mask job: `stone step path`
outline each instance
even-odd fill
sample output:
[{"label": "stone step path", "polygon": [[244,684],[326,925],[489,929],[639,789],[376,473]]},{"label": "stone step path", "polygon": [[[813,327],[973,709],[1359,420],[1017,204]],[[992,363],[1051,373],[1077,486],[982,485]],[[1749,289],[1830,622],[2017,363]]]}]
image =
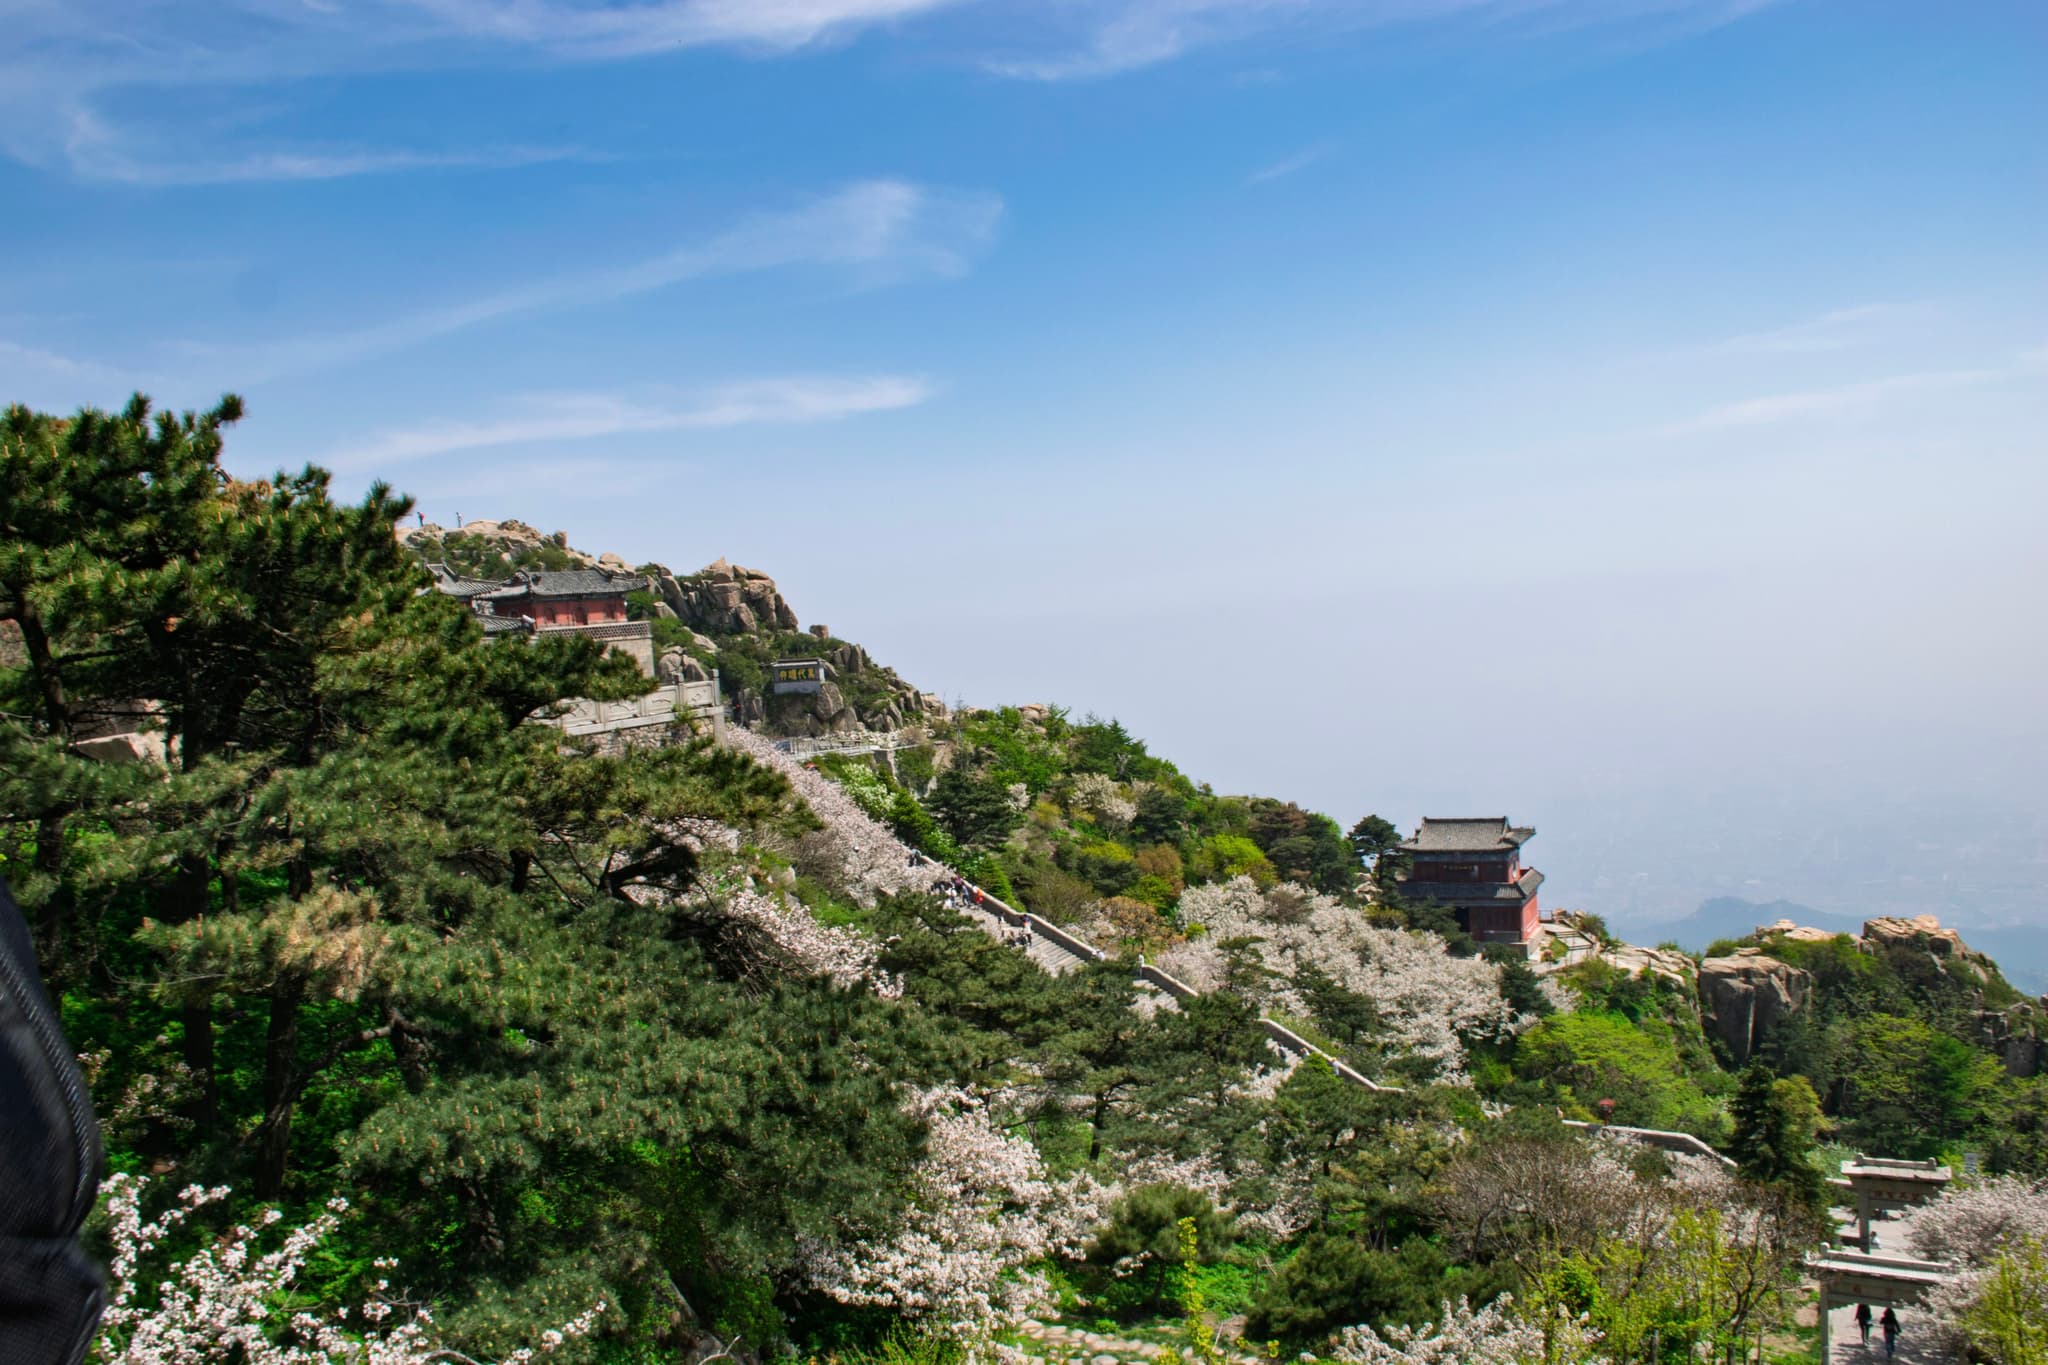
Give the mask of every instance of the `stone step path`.
[{"label": "stone step path", "polygon": [[[1185,1360],[1185,1345],[1127,1339],[1068,1326],[1061,1323],[1027,1319],[1019,1329],[1029,1344],[1046,1348],[1041,1358],[1074,1362],[1078,1365],[1127,1365],[1131,1362],[1155,1362],[1170,1349],[1180,1350]],[[1226,1358],[1235,1365],[1261,1365],[1258,1357],[1226,1348]]]},{"label": "stone step path", "polygon": [[[972,883],[967,897],[954,899],[951,906],[999,942],[1016,946],[1051,975],[1063,975],[1089,963],[1105,960],[1108,955],[1067,931],[1027,912],[1018,911],[982,891],[983,903],[974,904]],[[858,811],[836,815],[820,808],[818,816],[850,827],[843,830],[855,847],[890,849],[890,861],[901,859],[922,876],[959,876],[954,870],[913,851],[891,831]],[[731,727],[722,735],[722,741],[787,774],[802,792],[807,781],[830,782],[828,778],[806,771],[799,756],[740,727]],[[1291,1064],[1311,1055],[1325,1058],[1341,1078],[1371,1090],[1399,1089],[1381,1086],[1273,1020],[1263,1017],[1259,1023],[1276,1051]],[[1194,990],[1150,965],[1140,966],[1141,981],[1179,1002],[1193,997]]]}]

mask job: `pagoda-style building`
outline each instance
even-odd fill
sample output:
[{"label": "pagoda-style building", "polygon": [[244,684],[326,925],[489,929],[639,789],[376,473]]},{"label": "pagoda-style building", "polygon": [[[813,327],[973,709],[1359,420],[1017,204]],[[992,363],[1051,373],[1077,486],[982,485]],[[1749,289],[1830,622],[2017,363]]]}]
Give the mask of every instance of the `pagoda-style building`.
[{"label": "pagoda-style building", "polygon": [[1424,818],[1414,836],[1397,847],[1412,860],[1399,889],[1409,899],[1441,903],[1454,911],[1458,925],[1480,943],[1526,943],[1533,936],[1539,917],[1537,894],[1544,874],[1520,863],[1520,847],[1536,834],[1532,827],[1512,827],[1506,818]]},{"label": "pagoda-style building", "polygon": [[532,637],[568,631],[602,641],[608,650],[626,653],[651,677],[655,672],[651,623],[630,619],[626,594],[651,587],[646,576],[594,568],[559,570],[522,570],[501,581],[462,577],[443,562],[426,565],[436,590],[465,601],[481,619],[487,636],[518,635]]}]

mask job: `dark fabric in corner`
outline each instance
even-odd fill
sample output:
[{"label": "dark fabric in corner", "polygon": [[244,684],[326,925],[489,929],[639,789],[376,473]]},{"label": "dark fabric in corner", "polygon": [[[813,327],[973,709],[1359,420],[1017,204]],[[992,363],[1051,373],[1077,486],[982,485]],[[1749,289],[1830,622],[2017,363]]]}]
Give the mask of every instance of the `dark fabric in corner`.
[{"label": "dark fabric in corner", "polygon": [[105,1301],[101,1274],[79,1245],[79,1232],[97,1194],[102,1149],[89,1098],[56,1014],[42,986],[26,926],[5,882],[0,880],[0,1361],[7,1365],[75,1365],[83,1359]]}]

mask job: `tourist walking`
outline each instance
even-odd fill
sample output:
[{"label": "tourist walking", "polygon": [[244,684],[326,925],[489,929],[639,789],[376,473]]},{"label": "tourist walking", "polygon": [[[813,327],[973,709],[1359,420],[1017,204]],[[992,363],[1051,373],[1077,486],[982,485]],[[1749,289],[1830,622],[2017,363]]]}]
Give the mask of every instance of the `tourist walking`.
[{"label": "tourist walking", "polygon": [[1873,1315],[1867,1303],[1861,1301],[1855,1310],[1854,1319],[1860,1331],[1862,1344],[1866,1350],[1869,1346]]},{"label": "tourist walking", "polygon": [[1900,1330],[1900,1322],[1893,1308],[1887,1307],[1881,1316],[1880,1321],[1887,1358],[1895,1356],[1896,1343]]}]

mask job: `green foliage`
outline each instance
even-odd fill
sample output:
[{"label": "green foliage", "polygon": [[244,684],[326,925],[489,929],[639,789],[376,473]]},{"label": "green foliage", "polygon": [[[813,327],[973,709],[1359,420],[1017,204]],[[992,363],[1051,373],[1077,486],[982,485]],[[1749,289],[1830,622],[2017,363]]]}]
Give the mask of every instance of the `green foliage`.
[{"label": "green foliage", "polygon": [[931,745],[921,745],[914,748],[898,751],[896,758],[898,774],[903,785],[914,793],[923,792],[931,784],[936,772],[936,751]]},{"label": "green foliage", "polygon": [[1020,781],[1033,796],[1048,790],[1061,775],[1061,750],[1049,736],[1026,725],[1020,712],[1012,706],[995,711],[975,713],[962,727],[960,741],[978,754],[983,771],[990,783],[1000,790]]},{"label": "green foliage", "polygon": [[1411,1324],[1435,1319],[1444,1300],[1467,1296],[1477,1303],[1495,1298],[1504,1286],[1498,1274],[1458,1267],[1437,1246],[1422,1238],[1411,1239],[1394,1250],[1381,1250],[1346,1235],[1313,1232],[1279,1269],[1247,1316],[1246,1335],[1253,1339],[1276,1339],[1294,1349],[1312,1348],[1341,1326]]},{"label": "green foliage", "polygon": [[2023,1241],[1994,1258],[1986,1268],[1979,1291],[1960,1316],[1959,1325],[1973,1347],[1996,1365],[2048,1365],[2048,1250],[2039,1241]]},{"label": "green foliage", "polygon": [[1518,1076],[1543,1082],[1577,1117],[1595,1117],[1598,1101],[1613,1100],[1612,1121],[1626,1125],[1683,1130],[1711,1139],[1719,1136],[1724,1123],[1685,1073],[1668,1029],[1654,1022],[1633,1023],[1618,1015],[1574,1013],[1548,1017],[1522,1035],[1516,1048],[1514,1065]]},{"label": "green foliage", "polygon": [[1249,837],[1233,834],[1218,834],[1202,840],[1190,852],[1187,865],[1199,880],[1227,880],[1241,875],[1249,876],[1261,886],[1272,886],[1279,878],[1279,874],[1262,849]]},{"label": "green foliage", "polygon": [[1249,835],[1270,864],[1278,878],[1299,883],[1332,894],[1347,893],[1357,879],[1356,857],[1336,823],[1327,817],[1302,810],[1299,806],[1266,798],[1252,798],[1247,802]]},{"label": "green foliage", "polygon": [[1826,1191],[1824,1174],[1811,1160],[1820,1103],[1804,1078],[1779,1079],[1763,1061],[1754,1061],[1744,1070],[1730,1108],[1733,1130],[1729,1148],[1744,1178],[1783,1188],[1791,1197],[1816,1212],[1823,1206]]},{"label": "green foliage", "polygon": [[1357,863],[1369,869],[1374,868],[1381,857],[1396,848],[1403,840],[1399,828],[1373,813],[1362,818],[1347,832],[1347,842]]},{"label": "green foliage", "polygon": [[1939,1031],[1921,1019],[1879,1013],[1846,1024],[1843,1063],[1852,1079],[1844,1107],[1850,1132],[1871,1149],[1910,1156],[1935,1153],[1943,1143],[1970,1133],[1994,1113],[2004,1072],[1997,1061],[1984,1051]]},{"label": "green foliage", "polygon": [[[25,665],[0,669],[12,719],[0,729],[0,831],[34,871],[18,879],[78,1047],[91,1057],[115,1167],[164,1169],[297,1208],[344,1186],[368,1216],[337,1241],[326,1276],[360,1273],[367,1248],[403,1257],[409,1284],[458,1342],[488,1353],[605,1297],[647,1341],[671,1332],[673,1293],[765,1344],[780,1331],[798,1238],[890,1216],[921,1138],[896,1089],[925,1083],[940,1049],[921,1014],[762,964],[763,945],[703,892],[713,873],[687,828],[708,819],[765,839],[803,828],[782,779],[708,743],[606,755],[564,749],[559,733],[522,723],[568,696],[627,697],[648,684],[588,639],[487,646],[472,613],[423,585],[392,533],[407,504],[378,487],[359,505],[334,504],[317,469],[246,485],[219,472],[220,431],[238,410],[153,421],[140,401],[120,415],[86,413],[63,424],[11,409],[0,437],[0,614],[34,628]],[[72,716],[148,706],[177,744],[173,771],[81,763],[67,746]]]},{"label": "green foliage", "polygon": [[[1169,1292],[1185,1292],[1187,1276],[1199,1265],[1216,1263],[1227,1254],[1236,1237],[1228,1215],[1219,1212],[1206,1194],[1177,1185],[1156,1183],[1127,1191],[1111,1208],[1106,1222],[1086,1254],[1099,1293],[1122,1311],[1151,1311],[1161,1306]],[[1191,1256],[1195,1264],[1182,1265]]]},{"label": "green foliage", "polygon": [[1502,996],[1518,1013],[1544,1017],[1554,1013],[1555,1007],[1541,989],[1541,982],[1518,945],[1492,944],[1483,948],[1483,955],[1501,968],[1500,989]]},{"label": "green foliage", "polygon": [[977,775],[965,765],[957,762],[940,775],[929,802],[931,812],[953,838],[966,848],[988,848],[1001,844],[1022,816],[1013,805],[1007,789],[992,778]]}]

